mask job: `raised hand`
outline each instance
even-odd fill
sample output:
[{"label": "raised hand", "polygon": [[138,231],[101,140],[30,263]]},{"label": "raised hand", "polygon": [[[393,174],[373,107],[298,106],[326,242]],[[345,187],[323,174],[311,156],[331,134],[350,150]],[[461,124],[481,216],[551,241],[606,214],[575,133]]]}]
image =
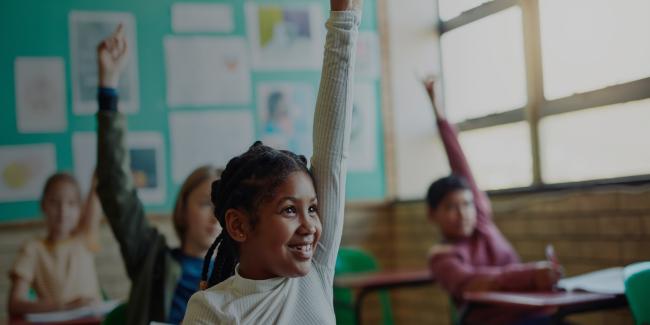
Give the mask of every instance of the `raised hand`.
[{"label": "raised hand", "polygon": [[128,45],[124,34],[123,25],[119,24],[113,34],[102,41],[97,47],[98,73],[99,87],[117,88],[121,72],[126,64],[128,55]]},{"label": "raised hand", "polygon": [[446,119],[443,113],[436,104],[435,93],[435,87],[436,79],[434,75],[429,75],[421,80],[422,83],[431,101],[433,110],[435,115],[436,119]]}]

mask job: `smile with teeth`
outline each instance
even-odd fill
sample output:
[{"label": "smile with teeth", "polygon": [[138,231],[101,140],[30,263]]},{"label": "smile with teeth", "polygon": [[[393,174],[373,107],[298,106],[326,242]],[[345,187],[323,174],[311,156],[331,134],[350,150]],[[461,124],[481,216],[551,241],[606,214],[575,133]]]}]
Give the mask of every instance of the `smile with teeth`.
[{"label": "smile with teeth", "polygon": [[312,254],[312,243],[299,243],[301,244],[293,245],[289,245],[288,248],[297,258],[307,260],[311,258]]}]

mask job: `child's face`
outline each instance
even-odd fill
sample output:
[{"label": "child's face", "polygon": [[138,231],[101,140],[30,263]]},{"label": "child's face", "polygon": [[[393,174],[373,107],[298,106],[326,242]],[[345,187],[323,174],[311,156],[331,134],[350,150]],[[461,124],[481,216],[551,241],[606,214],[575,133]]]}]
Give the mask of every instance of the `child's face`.
[{"label": "child's face", "polygon": [[189,193],[185,206],[185,221],[187,225],[185,229],[185,245],[189,245],[197,251],[207,250],[221,231],[221,227],[214,215],[214,209],[210,197],[212,180],[206,180]]},{"label": "child's face", "polygon": [[476,209],[474,203],[472,192],[469,190],[456,190],[447,194],[437,206],[436,208],[429,211],[429,218],[434,222],[438,224],[444,236],[449,239],[461,239],[471,236],[475,229],[476,225]]},{"label": "child's face", "polygon": [[48,190],[43,199],[41,205],[42,210],[45,216],[49,237],[52,239],[63,239],[68,237],[78,224],[80,218],[81,208],[79,189],[75,185],[65,181],[60,181],[55,184]]},{"label": "child's face", "polygon": [[319,218],[316,194],[311,178],[305,172],[294,172],[287,177],[286,181],[277,188],[272,198],[262,202],[257,211],[258,221],[251,233],[241,247],[243,254],[251,254],[253,258],[246,259],[253,262],[247,266],[247,273],[254,275],[258,278],[285,277],[305,276],[310,270],[312,257],[321,234],[322,226]]}]

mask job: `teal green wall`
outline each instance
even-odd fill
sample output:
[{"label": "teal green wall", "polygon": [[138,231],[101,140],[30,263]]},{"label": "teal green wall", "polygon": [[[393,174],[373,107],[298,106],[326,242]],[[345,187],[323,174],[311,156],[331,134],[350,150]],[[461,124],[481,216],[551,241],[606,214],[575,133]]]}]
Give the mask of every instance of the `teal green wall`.
[{"label": "teal green wall", "polygon": [[[112,0],[106,1],[84,0],[1,0],[0,5],[0,94],[0,146],[5,145],[41,143],[52,143],[56,146],[57,169],[73,172],[72,134],[76,131],[95,131],[95,119],[93,115],[75,115],[72,110],[73,99],[70,64],[70,54],[68,23],[68,15],[71,10],[131,12],[136,20],[140,99],[139,113],[128,116],[130,131],[157,131],[162,133],[165,143],[167,191],[165,204],[146,206],[148,212],[170,212],[178,186],[172,179],[171,153],[168,126],[169,109],[166,102],[166,83],[163,36],[174,35],[171,25],[171,5],[182,1],[160,0]],[[17,129],[14,78],[14,59],[19,56],[55,56],[64,58],[67,102],[68,129],[61,133],[20,134]],[[377,128],[376,135],[377,146],[376,169],[371,173],[350,173],[348,180],[348,198],[352,200],[382,199],[385,195],[385,187],[382,118],[380,111],[379,80],[375,80]],[[252,98],[250,105],[227,105],[228,109],[250,110],[256,115],[256,91],[258,82],[274,80],[308,82],[317,90],[320,73],[315,71],[266,72],[251,70]],[[22,202],[0,203],[0,221],[6,221],[39,217],[40,212],[36,200]],[[228,36],[246,36],[243,0],[221,0],[213,2],[232,4],[235,18],[235,30]],[[361,30],[372,31],[377,29],[375,0],[366,0]],[[329,1],[298,1],[279,0],[272,3],[321,3],[326,18]],[[227,107],[212,106],[208,108],[194,108],[182,110],[219,110]],[[209,33],[216,36],[227,34]]]}]

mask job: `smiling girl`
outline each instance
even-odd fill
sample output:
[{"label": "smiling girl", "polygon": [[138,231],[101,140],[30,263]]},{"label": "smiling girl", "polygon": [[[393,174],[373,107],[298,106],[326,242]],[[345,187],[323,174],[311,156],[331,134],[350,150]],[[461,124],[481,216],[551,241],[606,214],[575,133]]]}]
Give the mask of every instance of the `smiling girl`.
[{"label": "smiling girl", "polygon": [[205,281],[213,250],[218,246],[213,272],[205,285],[212,287],[192,295],[183,324],[335,324],[332,294],[334,267],[342,233],[346,175],[346,164],[351,125],[354,52],[360,18],[361,1],[331,0],[332,11],[326,26],[328,30],[321,80],[314,121],[314,152],[309,170],[306,158],[287,151],[274,149],[257,142],[246,152],[230,161],[219,180],[212,185],[212,199],[215,206],[215,215],[224,230],[214,243],[205,259],[204,276]]}]

